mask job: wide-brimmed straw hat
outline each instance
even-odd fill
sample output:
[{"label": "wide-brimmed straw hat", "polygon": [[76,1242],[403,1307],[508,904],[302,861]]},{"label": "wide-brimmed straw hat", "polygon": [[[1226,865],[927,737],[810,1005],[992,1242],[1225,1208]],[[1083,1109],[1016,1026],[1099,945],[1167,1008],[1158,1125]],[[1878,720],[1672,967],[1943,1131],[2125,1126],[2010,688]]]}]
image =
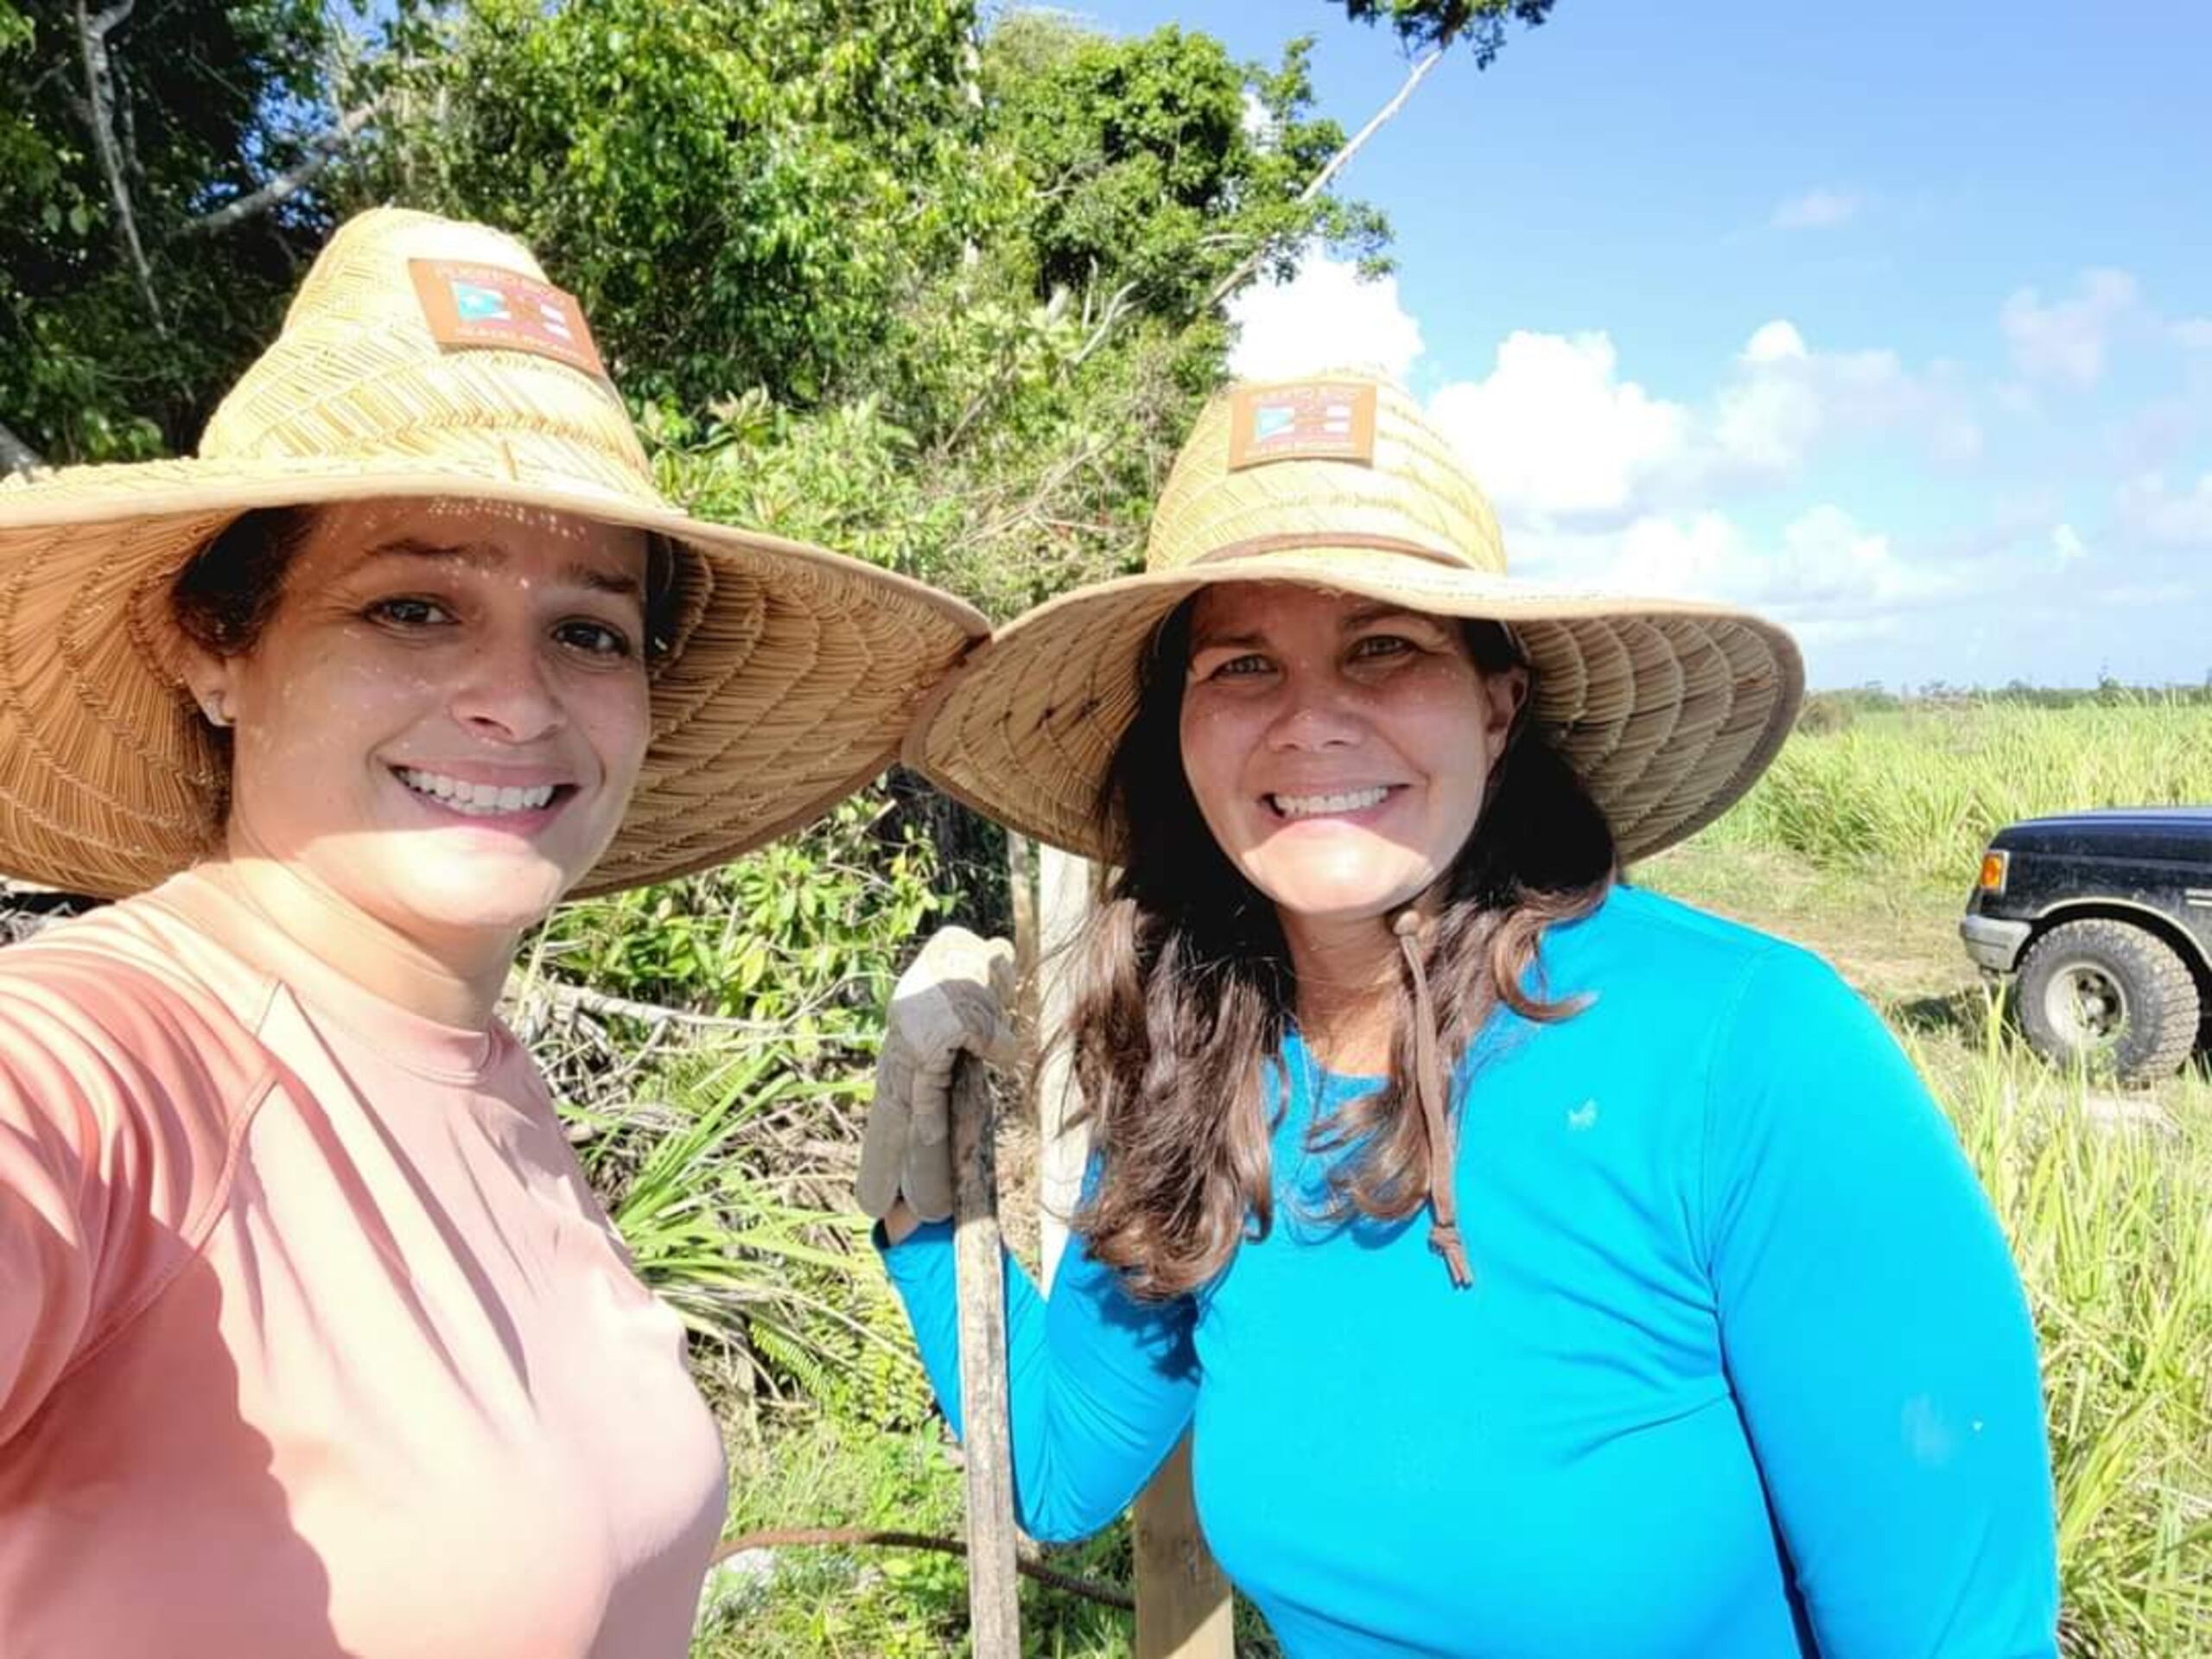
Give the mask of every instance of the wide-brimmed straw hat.
[{"label": "wide-brimmed straw hat", "polygon": [[1123,841],[1100,800],[1112,755],[1137,709],[1145,658],[1158,626],[1182,601],[1214,582],[1289,582],[1344,592],[1434,614],[1493,620],[1510,626],[1535,671],[1530,720],[1575,771],[1611,823],[1623,861],[1653,852],[1708,823],[1748,788],[1787,736],[1802,693],[1802,660],[1786,632],[1752,614],[1694,600],[1574,589],[1511,578],[1495,516],[1464,461],[1401,387],[1372,374],[1349,372],[1230,389],[1206,405],[1156,505],[1143,574],[1096,583],[1044,603],[1006,626],[942,686],[907,741],[904,760],[950,793],[1013,828],[1083,855],[1114,861]]},{"label": "wide-brimmed straw hat", "polygon": [[977,612],[922,584],[807,545],[691,518],[664,499],[575,301],[550,285],[526,247],[493,229],[412,212],[379,208],[342,225],[315,263],[274,345],[248,370],[211,419],[196,459],[66,469],[42,480],[0,488],[0,872],[72,891],[116,896],[150,887],[212,849],[227,767],[222,748],[185,690],[169,592],[181,571],[245,511],[388,498],[460,498],[550,510],[659,535],[676,553],[677,632],[652,682],[652,739],[626,819],[579,893],[608,891],[718,864],[812,817],[887,765],[921,696],[985,629]]}]

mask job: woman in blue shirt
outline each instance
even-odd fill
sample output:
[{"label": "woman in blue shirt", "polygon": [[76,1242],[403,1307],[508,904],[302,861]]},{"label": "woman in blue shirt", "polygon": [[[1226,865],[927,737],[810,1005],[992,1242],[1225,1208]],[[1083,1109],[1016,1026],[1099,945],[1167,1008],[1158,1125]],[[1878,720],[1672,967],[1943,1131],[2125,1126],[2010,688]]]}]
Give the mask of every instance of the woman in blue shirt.
[{"label": "woman in blue shirt", "polygon": [[[1084,950],[1070,1039],[1093,1144],[1078,1239],[1047,1301],[1013,1276],[1009,1356],[1017,1508],[1033,1534],[1078,1537],[1113,1517],[1189,1427],[1199,1515],[1215,1553],[1294,1655],[2025,1656],[2056,1652],[2055,1529],[2031,1327],[2001,1234],[1942,1117],[1877,1019],[1808,953],[1619,883],[1618,868],[1707,823],[1746,789],[1787,734],[1802,681],[1795,646],[1770,625],[1713,606],[1548,589],[1508,578],[1487,504],[1404,392],[1361,375],[1231,391],[1204,413],[1159,503],[1145,575],[1080,590],[1023,617],[954,683],[908,743],[909,762],[1003,822],[1119,867]],[[951,933],[924,951],[896,998],[861,1183],[941,1402],[959,1396],[943,1096],[955,1053],[997,1033],[989,947]]]}]

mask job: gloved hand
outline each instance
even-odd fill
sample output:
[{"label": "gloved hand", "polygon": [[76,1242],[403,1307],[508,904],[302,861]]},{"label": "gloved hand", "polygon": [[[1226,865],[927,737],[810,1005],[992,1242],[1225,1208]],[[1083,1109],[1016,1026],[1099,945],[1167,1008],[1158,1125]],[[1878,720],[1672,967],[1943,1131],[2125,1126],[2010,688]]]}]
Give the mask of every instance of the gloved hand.
[{"label": "gloved hand", "polygon": [[954,1201],[950,1098],[954,1069],[963,1052],[1007,1068],[1018,1063],[1019,1044],[1010,1012],[1016,982],[1014,949],[1004,939],[984,940],[964,928],[951,925],[936,933],[898,980],[889,1007],[855,1189],[861,1209],[871,1217],[883,1218],[900,1198],[921,1220],[939,1220],[951,1214]]}]

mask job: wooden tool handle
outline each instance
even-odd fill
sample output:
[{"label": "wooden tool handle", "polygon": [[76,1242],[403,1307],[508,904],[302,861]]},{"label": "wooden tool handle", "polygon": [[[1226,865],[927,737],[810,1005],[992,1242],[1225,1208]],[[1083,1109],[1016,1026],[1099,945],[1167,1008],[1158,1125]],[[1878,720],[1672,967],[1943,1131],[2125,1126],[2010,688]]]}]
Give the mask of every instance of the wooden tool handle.
[{"label": "wooden tool handle", "polygon": [[979,1060],[963,1055],[954,1075],[951,1107],[956,1190],[956,1254],[969,1574],[969,1601],[974,1659],[1020,1659],[1017,1547],[1007,1401],[1007,1362],[1003,1255],[997,1213],[994,1109],[987,1072]]}]

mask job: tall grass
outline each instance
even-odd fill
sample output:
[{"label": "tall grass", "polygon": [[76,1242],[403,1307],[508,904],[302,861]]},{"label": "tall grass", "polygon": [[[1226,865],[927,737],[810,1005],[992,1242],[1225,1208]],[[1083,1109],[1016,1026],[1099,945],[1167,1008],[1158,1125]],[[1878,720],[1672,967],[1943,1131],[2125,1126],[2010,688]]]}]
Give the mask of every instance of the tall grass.
[{"label": "tall grass", "polygon": [[1990,1020],[1977,1053],[1917,1056],[1949,1106],[1964,1146],[2005,1225],[2037,1316],[2057,1497],[2064,1651],[2134,1659],[2212,1653],[2212,1084],[2194,1076],[2176,1084],[2164,1112],[2093,1093],[2082,1077],[2055,1073],[2015,1046]]},{"label": "tall grass", "polygon": [[1717,844],[1767,847],[1795,854],[1824,868],[1861,870],[1885,880],[1970,882],[1983,845],[1994,829],[2018,817],[2096,806],[2212,804],[2212,706],[2145,696],[2120,703],[2055,709],[1999,703],[1944,705],[1863,716],[1840,732],[1796,734],[1758,785],[1705,835]]}]

